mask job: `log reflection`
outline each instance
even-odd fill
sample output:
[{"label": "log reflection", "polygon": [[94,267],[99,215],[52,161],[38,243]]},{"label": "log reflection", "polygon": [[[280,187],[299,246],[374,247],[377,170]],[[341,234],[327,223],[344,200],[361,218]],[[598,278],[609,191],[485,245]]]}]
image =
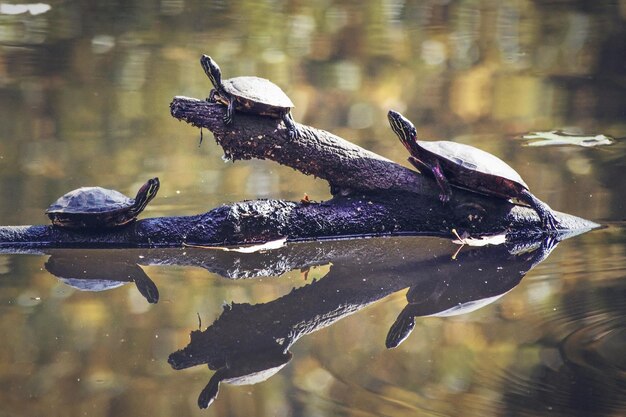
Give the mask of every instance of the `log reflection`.
[{"label": "log reflection", "polygon": [[[393,293],[408,288],[408,304],[391,328],[387,341],[387,347],[395,347],[409,335],[416,316],[460,313],[474,310],[494,301],[517,285],[528,271],[544,259],[556,245],[556,241],[529,241],[477,248],[464,249],[453,259],[454,247],[445,241],[432,238],[406,239],[377,239],[343,242],[327,242],[315,255],[315,264],[327,259],[332,265],[327,275],[322,278],[272,301],[259,304],[227,304],[218,319],[205,330],[191,331],[189,345],[171,354],[168,361],[175,370],[203,364],[216,371],[199,396],[198,405],[202,408],[208,407],[217,396],[220,383],[245,384],[257,383],[278,372],[292,357],[289,349],[299,338],[323,328]],[[268,255],[282,261],[296,259],[303,254],[295,248],[294,259],[289,256],[293,245]],[[300,258],[300,262],[291,263],[292,266],[301,265],[305,258]]]}]

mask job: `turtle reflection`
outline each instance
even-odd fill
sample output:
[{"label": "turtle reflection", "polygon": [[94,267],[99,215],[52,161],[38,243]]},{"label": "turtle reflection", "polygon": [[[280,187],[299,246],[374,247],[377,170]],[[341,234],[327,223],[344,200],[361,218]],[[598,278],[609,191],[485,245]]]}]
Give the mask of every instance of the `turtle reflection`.
[{"label": "turtle reflection", "polygon": [[113,289],[133,281],[141,295],[150,303],[157,303],[159,298],[158,288],[137,263],[137,255],[128,256],[126,251],[114,250],[86,250],[69,249],[65,250],[49,250],[50,256],[45,265],[46,270],[68,285],[82,291],[101,291]]},{"label": "turtle reflection", "polygon": [[[395,292],[409,288],[409,304],[400,315],[401,319],[392,326],[393,339],[395,347],[408,336],[412,327],[400,323],[409,323],[418,315],[432,315],[448,311],[463,312],[462,305],[480,308],[482,300],[493,300],[509,291],[519,283],[527,271],[546,257],[555,246],[555,241],[549,240],[527,243],[523,250],[512,244],[474,248],[462,251],[455,260],[450,258],[455,249],[450,245],[443,245],[441,239],[423,238],[415,239],[408,245],[406,239],[378,239],[375,244],[357,243],[359,256],[341,256],[337,250],[333,250],[332,266],[326,276],[270,302],[258,304],[228,304],[215,322],[203,330],[191,331],[189,345],[169,355],[168,363],[177,370],[203,364],[216,371],[198,398],[199,408],[207,408],[217,397],[220,383],[249,384],[263,381],[283,368],[293,358],[289,348],[301,337],[323,328]],[[278,258],[284,260],[284,253]]]},{"label": "turtle reflection", "polygon": [[[465,253],[461,259],[456,273],[453,271],[436,281],[425,281],[411,287],[407,293],[408,304],[402,311],[390,329],[385,342],[387,348],[394,348],[401,344],[411,333],[415,325],[415,317],[426,316],[446,317],[470,313],[496,301],[517,285],[529,270],[548,256],[557,244],[555,240],[549,237],[539,242],[525,241],[515,245],[509,245],[506,251],[514,256],[510,261],[501,263],[485,262],[483,257],[475,258],[476,253]],[[493,250],[502,249],[496,246]]]}]

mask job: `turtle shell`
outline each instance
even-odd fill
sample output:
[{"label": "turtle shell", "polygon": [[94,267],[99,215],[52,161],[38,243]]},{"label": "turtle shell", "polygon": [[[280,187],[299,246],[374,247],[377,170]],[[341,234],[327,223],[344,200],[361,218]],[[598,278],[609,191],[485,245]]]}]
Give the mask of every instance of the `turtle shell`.
[{"label": "turtle shell", "polygon": [[68,214],[81,214],[85,215],[94,214],[114,213],[128,209],[134,204],[135,200],[128,197],[118,191],[96,187],[84,187],[71,191],[61,197],[49,206],[45,214],[55,214],[59,213]]},{"label": "turtle shell", "polygon": [[272,82],[266,79],[253,76],[242,76],[229,79],[223,80],[223,86],[225,91],[239,99],[248,100],[257,104],[284,109],[293,108],[294,104],[281,88]]},{"label": "turtle shell", "polygon": [[119,226],[127,223],[137,217],[128,213],[136,201],[114,190],[105,189],[100,187],[84,187],[72,191],[62,196],[47,209],[46,213],[54,225],[70,228],[105,228]]},{"label": "turtle shell", "polygon": [[[418,145],[438,158],[440,162],[444,163],[448,171],[454,170],[456,166],[459,171],[469,171],[470,175],[469,178],[458,175],[454,176],[454,182],[463,185],[475,187],[476,173],[481,174],[479,177],[482,181],[483,188],[494,188],[502,185],[495,179],[505,179],[525,189],[529,189],[527,185],[521,177],[513,168],[497,157],[489,153],[468,145],[447,141],[417,141]],[[490,179],[494,179],[493,187],[490,187]]]}]

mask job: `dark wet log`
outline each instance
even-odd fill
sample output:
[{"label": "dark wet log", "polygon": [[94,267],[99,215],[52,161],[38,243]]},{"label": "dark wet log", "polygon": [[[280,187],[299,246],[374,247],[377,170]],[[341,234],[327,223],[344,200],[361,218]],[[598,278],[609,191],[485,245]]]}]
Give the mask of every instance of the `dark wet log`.
[{"label": "dark wet log", "polygon": [[[212,245],[238,245],[286,238],[291,241],[363,235],[410,234],[450,235],[452,229],[473,234],[517,233],[524,234],[541,233],[541,223],[533,209],[512,204],[507,201],[456,189],[450,202],[443,206],[438,199],[439,190],[432,180],[325,131],[297,124],[300,136],[292,141],[287,138],[287,132],[281,120],[237,113],[235,123],[227,127],[222,120],[225,110],[223,106],[192,98],[176,97],[171,105],[172,115],[193,125],[211,130],[226,156],[232,160],[251,159],[269,159],[326,180],[336,193],[336,197],[327,202],[308,204],[277,200],[244,201],[216,208],[202,215],[179,217],[144,219],[126,227],[105,231],[72,231],[46,226],[0,227],[0,247],[70,247],[74,246],[137,247],[151,246],[174,247],[185,244]],[[562,213],[556,213],[563,229],[579,230],[597,227],[595,223]]]},{"label": "dark wet log", "polygon": [[[342,189],[370,191],[407,191],[424,195],[436,196],[439,192],[434,183],[413,171],[328,132],[304,125],[296,123],[300,135],[298,139],[292,141],[288,139],[287,130],[279,119],[236,113],[236,122],[227,127],[222,121],[225,111],[224,106],[197,99],[184,97],[175,97],[170,106],[172,116],[198,127],[206,128],[212,132],[219,146],[223,148],[226,157],[233,160],[258,159],[268,159],[293,168],[307,175],[313,175],[329,182],[332,186]],[[394,139],[390,130],[390,140]]]},{"label": "dark wet log", "polygon": [[[468,231],[474,234],[490,234],[506,232],[510,234],[530,234],[540,232],[540,224],[534,212],[527,208],[504,203],[497,199],[484,199],[481,206],[476,206],[474,193],[458,192],[455,204],[441,205],[438,200],[413,194],[401,193],[379,193],[335,198],[327,202],[306,204],[276,200],[258,200],[241,202],[216,208],[202,215],[143,219],[126,227],[100,232],[66,230],[50,226],[12,226],[0,227],[0,247],[176,247],[184,244],[203,245],[234,245],[263,242],[283,238],[293,241],[363,235],[418,234],[451,236],[451,229],[456,228],[459,232]],[[594,223],[567,214],[558,214],[564,227],[577,230],[594,228]]]}]

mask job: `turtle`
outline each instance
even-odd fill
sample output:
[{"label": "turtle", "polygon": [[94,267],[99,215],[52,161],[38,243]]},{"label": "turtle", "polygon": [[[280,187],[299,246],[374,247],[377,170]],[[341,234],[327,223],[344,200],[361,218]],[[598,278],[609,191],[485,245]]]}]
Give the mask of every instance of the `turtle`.
[{"label": "turtle", "polygon": [[214,87],[211,91],[207,101],[214,103],[220,103],[227,106],[227,111],[223,119],[226,125],[232,124],[235,111],[261,115],[281,119],[287,128],[289,139],[293,140],[297,137],[298,131],[291,114],[291,109],[295,106],[290,98],[284,93],[282,89],[272,82],[266,79],[254,76],[242,76],[223,80],[218,64],[209,55],[202,55],[200,61],[204,70]]},{"label": "turtle", "polygon": [[148,203],[155,197],[160,187],[159,178],[152,178],[141,187],[133,200],[117,191],[98,187],[82,187],[69,192],[58,199],[45,211],[54,226],[72,229],[101,229],[112,228],[125,225],[135,220],[139,213],[143,211]]},{"label": "turtle", "polygon": [[476,192],[505,199],[515,199],[527,204],[534,209],[540,218],[544,229],[552,231],[556,230],[559,223],[550,207],[536,197],[529,191],[529,187],[515,170],[499,158],[480,149],[467,145],[449,141],[425,141],[417,140],[417,131],[413,124],[399,112],[390,109],[388,116],[390,126],[410,154],[408,161],[421,172],[433,175],[441,191],[439,195],[440,200],[444,203],[449,202],[452,192],[450,184]]}]

